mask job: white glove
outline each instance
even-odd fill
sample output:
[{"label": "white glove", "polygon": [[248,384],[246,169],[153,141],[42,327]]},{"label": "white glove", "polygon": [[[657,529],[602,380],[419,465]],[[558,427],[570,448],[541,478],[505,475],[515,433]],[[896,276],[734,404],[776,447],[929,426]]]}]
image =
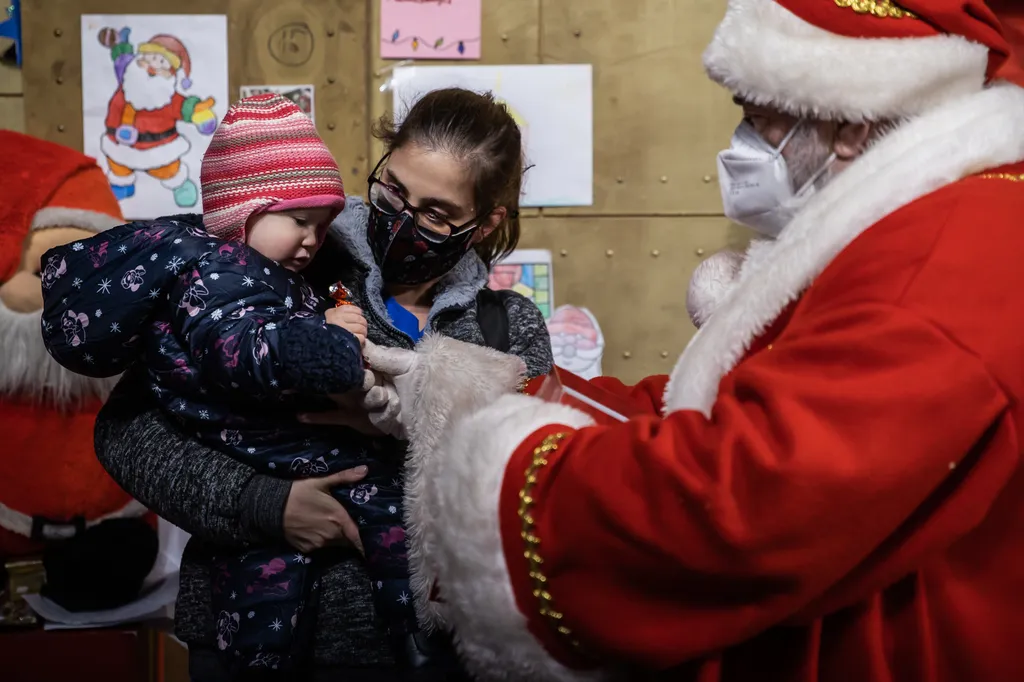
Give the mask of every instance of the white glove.
[{"label": "white glove", "polygon": [[[372,425],[384,433],[400,440],[408,440],[407,435],[401,421],[401,402],[393,380],[381,372],[374,370],[370,356],[375,356],[382,349],[371,342],[367,341],[364,348],[364,354],[371,366],[366,372],[359,406],[366,411],[368,418]],[[411,351],[403,351],[411,356],[416,354]]]},{"label": "white glove", "polygon": [[418,450],[432,451],[449,420],[468,414],[493,402],[503,395],[515,392],[525,371],[525,365],[519,358],[483,347],[458,341],[438,335],[427,335],[414,351],[368,345],[363,352],[371,368],[385,375],[393,384],[401,406],[401,421],[409,437]]}]

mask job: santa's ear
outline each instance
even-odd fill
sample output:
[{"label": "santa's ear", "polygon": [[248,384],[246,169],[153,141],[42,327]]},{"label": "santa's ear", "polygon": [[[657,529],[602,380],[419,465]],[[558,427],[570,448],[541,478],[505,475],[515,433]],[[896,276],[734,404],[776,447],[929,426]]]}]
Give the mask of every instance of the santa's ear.
[{"label": "santa's ear", "polygon": [[865,149],[872,130],[872,124],[865,122],[858,123],[840,123],[837,128],[833,144],[833,151],[840,161],[850,161],[861,155]]}]

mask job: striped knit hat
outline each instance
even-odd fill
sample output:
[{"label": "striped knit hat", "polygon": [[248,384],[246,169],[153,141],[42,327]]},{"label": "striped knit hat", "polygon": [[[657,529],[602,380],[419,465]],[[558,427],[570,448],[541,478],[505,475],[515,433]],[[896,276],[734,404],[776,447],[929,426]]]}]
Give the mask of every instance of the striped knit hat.
[{"label": "striped knit hat", "polygon": [[201,178],[205,226],[211,234],[227,240],[244,240],[247,221],[254,213],[325,207],[332,209],[331,220],[344,208],[345,198],[341,175],[332,154],[319,136],[311,119],[289,100],[277,94],[269,93],[243,99],[231,106],[215,133],[202,161]]}]

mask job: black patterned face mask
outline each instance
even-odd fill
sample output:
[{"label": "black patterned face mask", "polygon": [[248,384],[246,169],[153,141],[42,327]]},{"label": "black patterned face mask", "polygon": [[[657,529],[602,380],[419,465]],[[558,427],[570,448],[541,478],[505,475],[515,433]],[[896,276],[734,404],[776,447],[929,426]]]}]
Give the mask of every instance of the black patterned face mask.
[{"label": "black patterned face mask", "polygon": [[413,217],[405,212],[394,215],[388,215],[371,205],[368,238],[375,261],[380,268],[385,282],[406,285],[418,285],[440,278],[454,268],[471,247],[474,230],[470,230],[437,243],[425,239],[417,228]]}]

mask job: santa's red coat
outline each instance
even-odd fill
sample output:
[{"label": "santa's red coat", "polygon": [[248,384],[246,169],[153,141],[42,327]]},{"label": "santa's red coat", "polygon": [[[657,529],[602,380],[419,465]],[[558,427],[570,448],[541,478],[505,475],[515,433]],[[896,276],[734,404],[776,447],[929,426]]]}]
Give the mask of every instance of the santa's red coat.
[{"label": "santa's red coat", "polygon": [[463,654],[480,679],[575,680],[594,675],[623,680],[929,682],[1015,680],[1024,673],[1024,479],[1020,435],[1024,429],[1024,228],[1024,89],[997,88],[948,104],[902,127],[863,155],[809,202],[776,243],[747,260],[735,288],[682,355],[671,378],[651,378],[630,389],[606,378],[597,382],[646,404],[650,415],[612,426],[593,426],[582,412],[512,395],[460,422],[441,445],[442,456],[420,463],[426,494],[410,500],[413,536],[430,540],[415,549],[439,587],[442,613],[459,635]]}]

